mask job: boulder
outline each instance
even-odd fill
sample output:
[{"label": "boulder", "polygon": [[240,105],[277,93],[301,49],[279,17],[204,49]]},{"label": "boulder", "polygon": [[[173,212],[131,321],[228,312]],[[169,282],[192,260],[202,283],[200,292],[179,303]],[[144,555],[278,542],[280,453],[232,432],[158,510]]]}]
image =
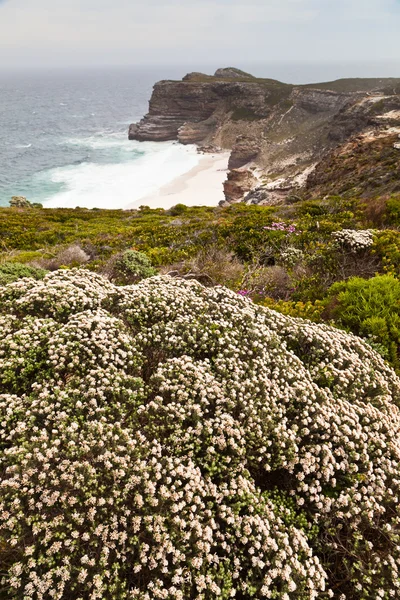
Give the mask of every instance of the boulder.
[{"label": "boulder", "polygon": [[242,202],[245,196],[256,187],[259,181],[252,169],[243,169],[234,169],[228,172],[227,180],[224,183],[224,187],[225,201],[221,201],[221,205],[225,205],[240,202]]},{"label": "boulder", "polygon": [[25,197],[21,196],[13,196],[9,202],[10,206],[10,207],[21,208],[29,208],[32,206],[31,204]]}]

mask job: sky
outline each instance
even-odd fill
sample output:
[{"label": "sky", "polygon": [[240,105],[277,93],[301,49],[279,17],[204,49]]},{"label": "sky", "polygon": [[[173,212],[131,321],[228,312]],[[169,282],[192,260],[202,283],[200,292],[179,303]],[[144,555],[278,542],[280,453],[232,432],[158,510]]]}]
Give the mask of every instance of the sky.
[{"label": "sky", "polygon": [[187,65],[240,66],[257,63],[334,63],[371,65],[382,64],[397,71],[392,74],[400,77],[400,0],[0,0],[0,68],[93,66],[116,65]]}]

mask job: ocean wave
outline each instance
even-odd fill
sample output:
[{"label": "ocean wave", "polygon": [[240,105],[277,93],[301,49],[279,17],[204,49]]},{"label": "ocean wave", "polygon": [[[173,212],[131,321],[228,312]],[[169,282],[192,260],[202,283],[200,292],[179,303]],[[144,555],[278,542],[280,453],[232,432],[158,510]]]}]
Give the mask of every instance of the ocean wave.
[{"label": "ocean wave", "polygon": [[64,142],[60,142],[60,144],[64,144],[89,148],[95,150],[99,150],[111,148],[115,148],[124,149],[128,151],[133,151],[137,149],[132,142],[129,141],[126,135],[123,139],[119,132],[115,134],[109,133],[107,135],[99,134],[98,135],[85,138],[69,138]]},{"label": "ocean wave", "polygon": [[142,154],[125,163],[105,164],[90,162],[54,169],[40,174],[43,183],[57,184],[62,190],[54,195],[44,199],[45,207],[58,207],[73,208],[77,206],[89,208],[106,208],[111,209],[126,208],[139,200],[157,192],[161,187],[194,168],[199,162],[199,156],[194,146],[184,146],[171,142],[158,143],[148,142],[142,143],[128,142],[135,148],[137,144]]}]

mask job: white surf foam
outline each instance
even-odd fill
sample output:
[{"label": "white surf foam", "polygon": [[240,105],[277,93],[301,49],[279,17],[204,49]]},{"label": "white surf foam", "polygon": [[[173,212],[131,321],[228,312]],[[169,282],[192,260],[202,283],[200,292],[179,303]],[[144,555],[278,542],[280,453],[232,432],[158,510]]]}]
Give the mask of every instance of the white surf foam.
[{"label": "white surf foam", "polygon": [[121,135],[119,133],[115,135],[111,134],[105,134],[104,136],[98,135],[86,138],[71,138],[66,141],[67,144],[74,146],[89,148],[94,150],[98,150],[110,148],[117,148],[132,152],[137,152],[138,148],[138,144],[135,144],[128,140],[127,135],[125,139],[121,139]]},{"label": "white surf foam", "polygon": [[[124,208],[140,199],[156,192],[165,185],[194,168],[199,162],[200,158],[195,146],[185,146],[171,142],[126,142],[121,140],[115,143],[119,146],[127,144],[136,154],[136,158],[119,164],[109,164],[85,163],[78,165],[73,165],[51,170],[41,174],[42,179],[62,185],[62,190],[54,195],[44,199],[44,206],[51,208],[74,208],[78,206],[89,208],[106,208],[111,209]],[[114,143],[109,140],[93,140],[92,143]]]}]

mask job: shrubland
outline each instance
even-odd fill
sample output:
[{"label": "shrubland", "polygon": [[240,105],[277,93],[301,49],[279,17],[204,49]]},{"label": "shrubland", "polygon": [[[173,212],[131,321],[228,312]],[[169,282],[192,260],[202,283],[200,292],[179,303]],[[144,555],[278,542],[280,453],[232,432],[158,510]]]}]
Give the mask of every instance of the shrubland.
[{"label": "shrubland", "polygon": [[[400,380],[377,351],[358,337],[328,326],[293,318],[261,306],[227,288],[165,276],[147,277],[137,284],[122,287],[87,269],[59,269],[40,280],[26,277],[0,287],[0,565],[1,599],[120,600],[210,600],[218,598],[294,600],[316,599],[361,600],[400,598],[400,409]],[[346,315],[352,312],[351,304],[336,290]]]},{"label": "shrubland", "polygon": [[394,340],[390,348],[376,332],[355,326],[354,321],[345,319],[326,305],[332,302],[330,287],[355,277],[368,280],[378,277],[373,284],[376,288],[382,284],[381,275],[389,275],[397,280],[400,270],[400,233],[399,229],[400,195],[363,200],[333,196],[322,199],[302,200],[296,197],[292,204],[271,207],[235,205],[226,208],[190,207],[178,205],[169,210],[142,208],[133,211],[111,210],[16,208],[0,208],[0,263],[3,269],[10,269],[15,263],[46,270],[63,269],[81,266],[104,275],[117,284],[133,283],[157,272],[187,279],[197,279],[205,285],[224,285],[257,303],[276,308],[284,313],[332,323],[364,336],[390,360],[393,367],[398,368],[398,346]]},{"label": "shrubland", "polygon": [[341,600],[400,599],[400,446],[400,360],[400,265],[399,196],[367,202],[338,197],[297,201],[278,207],[236,205],[226,208],[187,207],[179,205],[167,211],[142,208],[136,211],[42,209],[30,206],[0,209],[0,599],[121,600],[212,600],[216,599]]}]

